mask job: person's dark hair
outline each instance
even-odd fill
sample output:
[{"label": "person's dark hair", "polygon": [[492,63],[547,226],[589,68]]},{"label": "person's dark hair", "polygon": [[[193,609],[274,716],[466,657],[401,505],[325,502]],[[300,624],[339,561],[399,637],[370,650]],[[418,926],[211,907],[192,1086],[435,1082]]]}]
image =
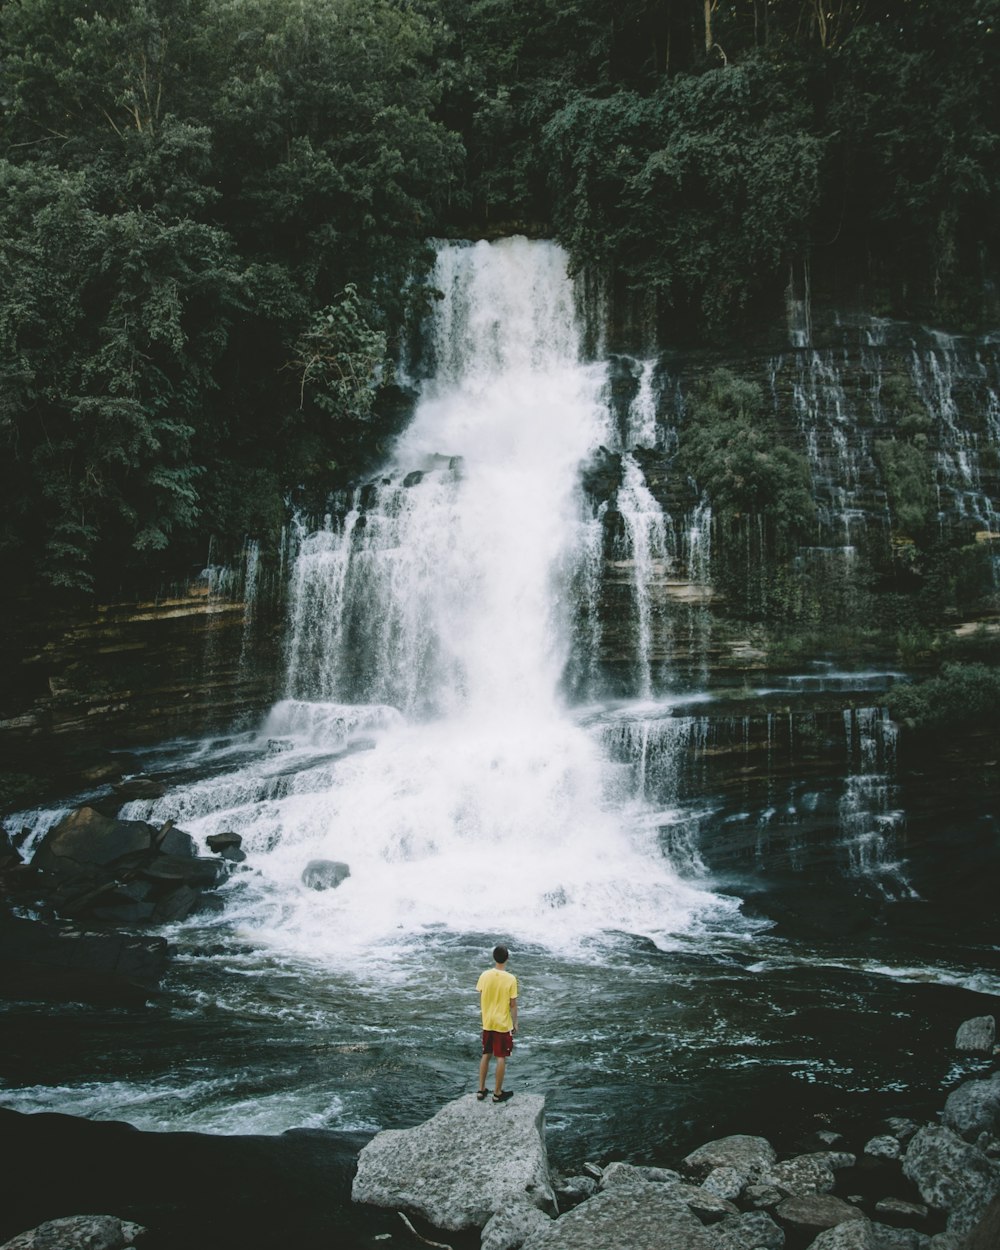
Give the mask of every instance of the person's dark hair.
[{"label": "person's dark hair", "polygon": [[506,946],[499,944],[493,949],[493,958],[496,963],[506,963],[509,957],[509,952]]}]

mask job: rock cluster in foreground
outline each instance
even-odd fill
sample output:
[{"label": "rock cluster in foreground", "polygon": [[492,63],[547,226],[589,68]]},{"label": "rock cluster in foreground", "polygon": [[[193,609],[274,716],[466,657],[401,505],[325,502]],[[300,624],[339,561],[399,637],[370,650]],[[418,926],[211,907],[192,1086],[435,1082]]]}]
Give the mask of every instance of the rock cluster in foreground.
[{"label": "rock cluster in foreground", "polygon": [[[381,1132],[361,1153],[353,1191],[355,1201],[405,1210],[444,1230],[481,1229],[481,1250],[584,1250],[614,1246],[629,1250],[904,1250],[996,1250],[993,1221],[1000,1227],[1000,1072],[987,1078],[968,1080],[950,1093],[939,1123],[920,1125],[904,1119],[887,1120],[884,1132],[867,1143],[860,1157],[843,1149],[837,1133],[824,1134],[825,1148],[782,1160],[767,1139],[739,1134],[704,1144],[681,1161],[677,1170],[616,1162],[555,1183],[548,1172],[544,1143],[544,1098],[521,1094],[499,1108],[466,1095],[413,1129]],[[960,1031],[959,1046],[972,1035],[992,1038],[991,1018]],[[867,1188],[882,1186],[882,1196],[874,1199],[856,1192],[863,1177]]]}]

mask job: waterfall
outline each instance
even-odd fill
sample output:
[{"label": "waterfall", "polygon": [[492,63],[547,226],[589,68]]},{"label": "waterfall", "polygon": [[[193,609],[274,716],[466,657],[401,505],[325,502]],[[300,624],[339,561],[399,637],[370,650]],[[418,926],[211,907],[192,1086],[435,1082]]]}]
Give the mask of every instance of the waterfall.
[{"label": "waterfall", "polygon": [[895,764],[896,728],[883,707],[869,707],[843,710],[849,770],[839,810],[841,843],[847,853],[849,870],[853,875],[870,880],[887,899],[917,897],[905,874],[905,862],[900,855],[900,845],[905,827],[905,813],[895,806],[897,791],[894,779]]},{"label": "waterfall", "polygon": [[[210,782],[184,800],[186,827],[196,836],[227,828],[241,832],[253,872],[235,883],[229,907],[278,945],[311,952],[359,950],[433,928],[571,943],[610,929],[657,936],[733,912],[735,906],[680,878],[650,804],[621,794],[621,768],[564,703],[567,664],[593,642],[597,614],[579,613],[580,588],[596,596],[600,526],[580,487],[580,465],[610,436],[604,367],[582,361],[582,330],[564,253],[556,245],[515,240],[441,246],[432,283],[442,294],[428,327],[433,374],[423,385],[415,413],[378,478],[357,489],[314,528],[301,519],[290,576],[286,695],[263,727],[271,752],[255,776],[230,777],[226,799],[213,802]],[[630,484],[633,559],[652,565],[665,561],[665,521],[635,464]],[[347,861],[352,876],[326,895],[302,888],[304,863],[319,856]],[[182,800],[174,793],[148,813],[155,819]],[[687,877],[694,871],[689,847],[677,843]]]},{"label": "waterfall", "polygon": [[624,522],[624,539],[617,554],[620,563],[630,568],[634,600],[635,643],[637,675],[636,684],[638,697],[649,698],[653,692],[652,669],[654,654],[654,610],[651,591],[655,579],[662,581],[668,572],[671,561],[668,545],[667,518],[646,485],[644,475],[631,454],[625,453],[622,458],[623,479],[617,494],[617,505]]}]

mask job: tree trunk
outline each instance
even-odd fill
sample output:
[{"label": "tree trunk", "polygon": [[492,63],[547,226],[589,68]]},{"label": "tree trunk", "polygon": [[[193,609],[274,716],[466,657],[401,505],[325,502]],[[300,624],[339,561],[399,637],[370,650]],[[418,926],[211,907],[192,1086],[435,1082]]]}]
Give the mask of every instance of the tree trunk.
[{"label": "tree trunk", "polygon": [[712,20],[713,0],[704,0],[705,47],[706,53],[711,51],[713,44]]}]

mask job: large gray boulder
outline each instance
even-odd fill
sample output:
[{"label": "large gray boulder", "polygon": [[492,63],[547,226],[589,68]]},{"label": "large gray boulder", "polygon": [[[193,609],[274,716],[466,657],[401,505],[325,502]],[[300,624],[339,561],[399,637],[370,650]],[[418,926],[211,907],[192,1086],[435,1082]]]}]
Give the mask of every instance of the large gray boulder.
[{"label": "large gray boulder", "polygon": [[146,1232],[141,1226],[108,1215],[82,1215],[51,1220],[17,1236],[5,1243],[1,1250],[123,1250],[134,1245]]},{"label": "large gray boulder", "polygon": [[675,1185],[648,1182],[617,1187],[603,1191],[553,1222],[549,1228],[534,1234],[524,1243],[523,1250],[593,1250],[616,1247],[629,1250],[714,1250],[713,1243],[699,1221],[674,1193]]},{"label": "large gray boulder", "polygon": [[996,1040],[996,1022],[994,1016],[983,1016],[966,1020],[957,1031],[955,1041],[955,1049],[972,1053],[992,1054]]},{"label": "large gray boulder", "polygon": [[943,1123],[968,1141],[974,1141],[983,1131],[994,1135],[1000,1133],[1000,1072],[996,1072],[988,1079],[966,1081],[947,1096],[942,1117]]},{"label": "large gray boulder", "polygon": [[119,820],[105,816],[93,808],[85,806],[71,812],[45,834],[32,858],[32,867],[55,877],[97,877],[99,867],[106,866],[125,856],[146,852],[152,848],[156,830],[146,822]]},{"label": "large gray boulder", "polygon": [[484,1228],[493,1215],[517,1200],[527,1198],[539,1208],[553,1215],[557,1214],[544,1141],[544,1097],[520,1093],[500,1106],[488,1099],[481,1103],[471,1094],[447,1104],[429,1120],[409,1129],[381,1131],[361,1152],[352,1190],[354,1201],[415,1212],[442,1229]]},{"label": "large gray boulder", "polygon": [[703,1178],[716,1168],[723,1167],[731,1168],[742,1176],[746,1182],[755,1182],[776,1162],[777,1153],[765,1138],[745,1135],[734,1135],[707,1143],[694,1151],[683,1160],[683,1167],[698,1177]]},{"label": "large gray boulder", "polygon": [[903,1161],[903,1172],[918,1190],[923,1201],[935,1209],[952,1212],[987,1194],[991,1197],[998,1184],[997,1169],[984,1154],[945,1126],[929,1125],[918,1131],[908,1145]]}]

